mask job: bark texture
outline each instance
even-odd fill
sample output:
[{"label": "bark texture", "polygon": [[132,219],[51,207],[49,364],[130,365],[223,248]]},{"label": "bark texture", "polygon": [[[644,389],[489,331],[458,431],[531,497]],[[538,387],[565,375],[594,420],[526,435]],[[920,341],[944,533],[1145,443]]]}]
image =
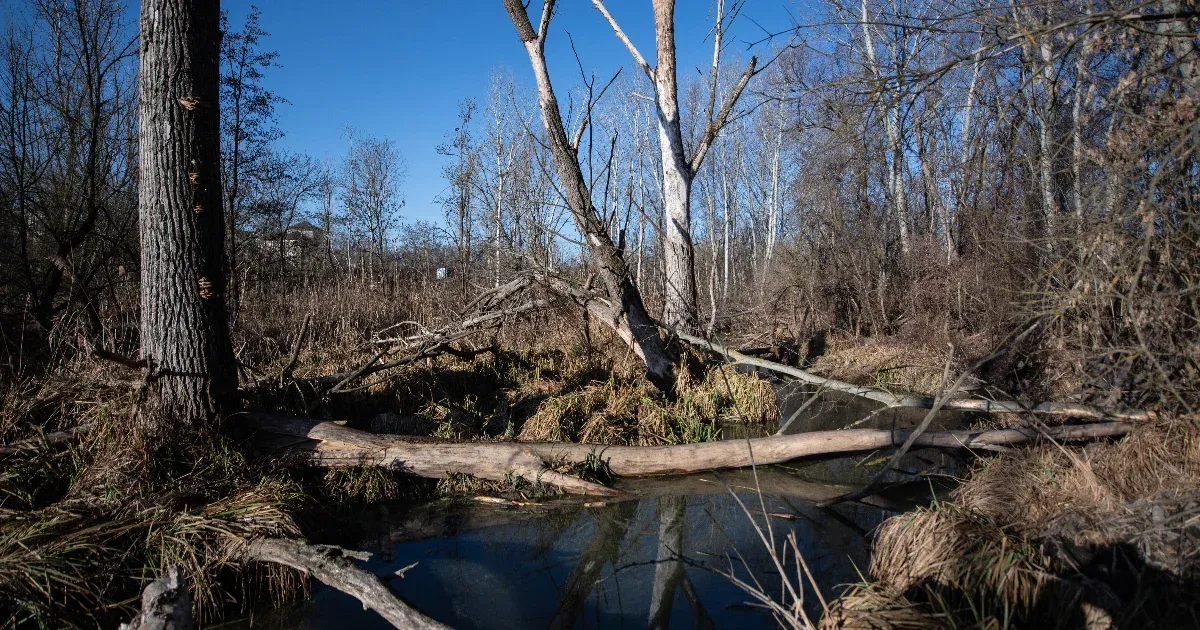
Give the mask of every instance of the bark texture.
[{"label": "bark texture", "polygon": [[691,209],[690,198],[694,174],[684,148],[678,100],[674,16],[675,0],[653,0],[656,37],[657,65],[653,72],[663,172],[664,233],[665,237],[664,261],[666,282],[663,319],[669,325],[690,332],[697,330],[698,314],[693,245],[690,228]]},{"label": "bark texture", "polygon": [[224,229],[220,165],[219,100],[220,0],[144,0],[141,6],[139,96],[139,209],[141,252],[141,347],[157,389],[158,414],[150,414],[149,433],[161,435],[168,428],[160,425],[169,419],[173,426],[193,429],[208,425],[215,417],[235,409],[237,378],[226,318],[222,253]]}]

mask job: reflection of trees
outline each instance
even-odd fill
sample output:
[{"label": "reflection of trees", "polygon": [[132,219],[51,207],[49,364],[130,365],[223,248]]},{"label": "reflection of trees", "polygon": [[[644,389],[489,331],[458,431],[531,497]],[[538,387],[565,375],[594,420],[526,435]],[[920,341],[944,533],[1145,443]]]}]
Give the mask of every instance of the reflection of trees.
[{"label": "reflection of trees", "polygon": [[552,629],[564,629],[573,628],[581,608],[597,582],[604,566],[617,560],[621,543],[635,514],[637,506],[637,502],[623,502],[610,509],[604,510],[600,519],[598,530],[582,553],[578,562],[569,574],[557,608],[548,626]]},{"label": "reflection of trees", "polygon": [[709,628],[713,625],[704,610],[699,597],[687,576],[683,561],[683,533],[686,520],[686,497],[677,496],[660,498],[658,507],[659,521],[659,534],[648,624],[649,628],[669,628],[671,610],[677,589],[682,587],[686,599],[692,607],[697,627]]}]

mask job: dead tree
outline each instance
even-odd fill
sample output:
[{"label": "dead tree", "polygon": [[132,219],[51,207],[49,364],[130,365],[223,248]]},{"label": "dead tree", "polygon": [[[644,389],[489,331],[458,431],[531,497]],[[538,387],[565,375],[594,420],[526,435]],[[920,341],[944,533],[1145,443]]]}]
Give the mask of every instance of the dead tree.
[{"label": "dead tree", "polygon": [[593,0],[593,4],[602,14],[654,86],[654,100],[657,113],[663,175],[662,192],[664,219],[664,254],[666,285],[663,319],[668,325],[687,332],[696,332],[698,316],[693,244],[691,238],[691,214],[690,197],[693,180],[714,140],[728,121],[742,93],[757,69],[757,59],[753,57],[738,81],[726,96],[718,113],[716,109],[718,86],[718,72],[723,35],[727,26],[723,0],[718,0],[712,64],[704,130],[692,154],[688,155],[684,145],[679,104],[674,16],[675,0],[653,0],[656,40],[656,66],[651,67],[600,0]]},{"label": "dead tree", "polygon": [[[615,446],[579,443],[474,442],[468,443],[417,441],[405,437],[367,433],[329,422],[258,413],[247,420],[257,433],[257,444],[271,451],[301,455],[308,464],[320,467],[383,466],[418,476],[439,479],[452,471],[503,482],[515,475],[557,487],[568,493],[618,496],[621,491],[555,470],[599,456],[613,474],[624,476],[679,474],[780,463],[804,457],[863,452],[894,448],[905,442],[914,432],[877,429],[849,429],[667,446]],[[1056,426],[1041,430],[1026,428],[924,432],[912,439],[913,446],[992,450],[1045,438],[1060,441],[1089,440],[1123,436],[1135,428],[1130,422],[1104,422],[1091,424]]]},{"label": "dead tree", "polygon": [[504,5],[528,54],[539,91],[539,104],[548,143],[551,149],[564,196],[580,233],[586,237],[605,295],[601,297],[588,296],[580,302],[590,315],[610,326],[646,365],[648,379],[662,391],[671,391],[675,386],[674,364],[661,337],[657,326],[647,311],[624,258],[622,248],[614,243],[593,203],[590,191],[578,161],[578,148],[583,129],[582,125],[571,140],[568,136],[546,64],[545,45],[555,0],[545,0],[538,30],[534,30],[522,0],[504,0]]},{"label": "dead tree", "polygon": [[237,405],[237,378],[226,318],[223,264],[224,225],[221,181],[219,111],[220,0],[181,3],[168,0],[145,0],[141,5],[139,95],[139,195],[141,255],[141,348],[155,385],[159,409],[144,428],[159,440],[173,429],[194,430],[207,426],[218,416],[232,411]]}]

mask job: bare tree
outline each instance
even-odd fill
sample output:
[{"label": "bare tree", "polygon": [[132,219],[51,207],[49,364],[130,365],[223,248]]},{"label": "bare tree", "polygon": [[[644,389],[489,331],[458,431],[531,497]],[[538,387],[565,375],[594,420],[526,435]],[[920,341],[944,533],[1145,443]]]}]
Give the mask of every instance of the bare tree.
[{"label": "bare tree", "polygon": [[[558,288],[574,296],[593,316],[613,328],[646,365],[648,378],[661,390],[673,391],[675,384],[674,364],[660,336],[658,327],[646,310],[620,248],[612,239],[596,209],[578,160],[578,142],[568,137],[546,64],[545,45],[555,0],[544,0],[539,26],[535,32],[522,0],[504,0],[504,5],[527,52],[538,87],[539,103],[547,142],[550,147],[562,190],[579,231],[587,241],[605,294],[599,295],[558,284]],[[574,137],[582,137],[581,126]]]},{"label": "bare tree", "polygon": [[375,257],[381,257],[385,251],[388,236],[397,223],[399,209],[405,204],[401,194],[401,187],[407,172],[407,167],[401,154],[390,139],[384,139],[352,135],[350,147],[343,166],[343,201],[349,221],[368,235],[371,251]]},{"label": "bare tree", "polygon": [[238,269],[241,231],[246,227],[249,193],[264,175],[271,157],[271,146],[284,135],[275,123],[275,106],[287,101],[262,86],[265,70],[277,65],[278,52],[261,49],[261,40],[269,35],[259,24],[261,13],[258,8],[252,5],[241,31],[230,31],[227,14],[222,13],[222,30],[224,34],[221,44],[222,174],[226,207],[226,254],[230,271],[230,301],[236,322],[240,296]]},{"label": "bare tree", "polygon": [[95,334],[100,326],[97,313],[101,287],[111,285],[116,264],[130,264],[136,254],[130,242],[136,220],[132,193],[134,177],[134,96],[132,74],[133,38],[124,25],[120,4],[107,0],[40,0],[32,3],[29,23],[10,22],[3,41],[0,110],[0,186],[9,202],[0,207],[0,221],[11,236],[13,262],[0,275],[6,285],[19,287],[17,301],[26,303],[43,339],[63,313],[81,304]]},{"label": "bare tree", "polygon": [[479,148],[475,144],[471,132],[471,122],[477,106],[473,99],[466,99],[460,102],[458,126],[451,132],[449,142],[438,147],[438,153],[456,158],[455,162],[444,169],[444,174],[451,187],[450,193],[443,198],[448,218],[456,230],[454,237],[458,252],[458,273],[461,293],[466,294],[469,282],[474,218],[472,213],[473,195],[479,164]]},{"label": "bare tree", "polygon": [[665,232],[664,249],[666,291],[663,319],[667,325],[693,333],[698,323],[698,316],[694,256],[691,232],[691,189],[694,178],[717,135],[727,123],[744,89],[756,72],[757,59],[753,56],[740,79],[728,93],[718,112],[716,108],[720,59],[724,34],[733,18],[724,12],[724,0],[718,0],[711,74],[703,131],[690,156],[685,146],[680,115],[674,16],[676,0],[653,0],[656,40],[656,65],[652,68],[622,29],[601,0],[593,0],[593,4],[602,14],[654,86],[654,100],[658,118],[659,142],[662,155],[662,194]]}]

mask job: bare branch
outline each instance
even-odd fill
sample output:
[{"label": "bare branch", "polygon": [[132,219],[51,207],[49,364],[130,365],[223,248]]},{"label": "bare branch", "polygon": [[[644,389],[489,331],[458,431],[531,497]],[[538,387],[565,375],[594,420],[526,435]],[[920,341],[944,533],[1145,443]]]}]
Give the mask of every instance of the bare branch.
[{"label": "bare branch", "polygon": [[600,12],[610,24],[619,40],[624,44],[631,54],[636,62],[642,69],[651,81],[655,81],[655,71],[647,62],[632,42],[621,28],[615,19],[607,9],[602,0],[593,0],[593,4]]},{"label": "bare branch", "polygon": [[692,158],[690,166],[693,173],[698,171],[707,153],[718,134],[728,122],[737,102],[751,79],[757,72],[757,57],[752,57],[738,82],[727,98],[716,118],[709,120],[708,124]]}]

